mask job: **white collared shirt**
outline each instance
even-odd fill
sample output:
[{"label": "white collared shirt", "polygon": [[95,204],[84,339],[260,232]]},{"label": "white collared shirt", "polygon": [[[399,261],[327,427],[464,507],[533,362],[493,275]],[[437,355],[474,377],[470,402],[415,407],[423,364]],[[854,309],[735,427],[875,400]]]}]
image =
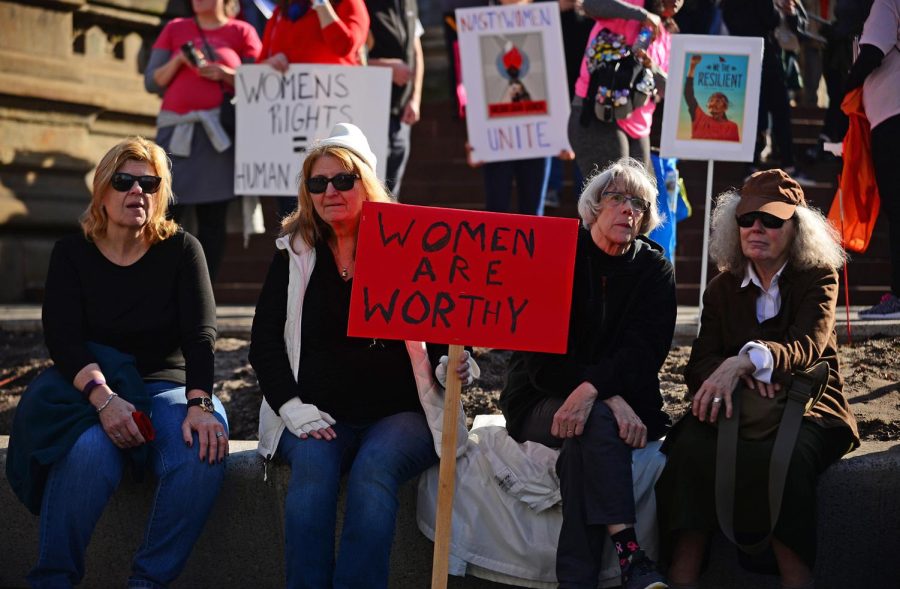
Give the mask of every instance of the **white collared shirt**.
[{"label": "white collared shirt", "polygon": [[[758,322],[761,323],[775,316],[779,313],[781,305],[781,298],[779,282],[786,263],[776,272],[771,281],[768,289],[764,288],[752,264],[748,261],[744,278],[741,284],[741,288],[746,288],[751,282],[758,287],[760,292],[756,301],[756,314]],[[750,341],[743,346],[739,354],[747,354],[756,369],[752,375],[756,379],[762,382],[770,383],[774,366],[774,359],[769,349],[762,343],[755,341]]]}]

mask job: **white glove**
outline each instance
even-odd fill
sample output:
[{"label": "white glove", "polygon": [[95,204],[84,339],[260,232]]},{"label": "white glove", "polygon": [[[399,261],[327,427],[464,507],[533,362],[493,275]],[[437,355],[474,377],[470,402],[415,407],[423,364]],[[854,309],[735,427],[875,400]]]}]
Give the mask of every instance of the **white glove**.
[{"label": "white glove", "polygon": [[[476,379],[480,377],[480,368],[468,351],[464,351],[463,361],[467,364],[465,372],[460,374],[460,380],[464,386],[471,385]],[[435,376],[442,387],[446,388],[446,383],[447,369],[449,358],[447,355],[442,355],[435,369]]]},{"label": "white glove", "polygon": [[315,405],[303,403],[299,398],[295,397],[282,405],[280,409],[279,414],[290,432],[298,437],[308,436],[312,432],[328,428],[337,422],[327,413],[319,410]]}]

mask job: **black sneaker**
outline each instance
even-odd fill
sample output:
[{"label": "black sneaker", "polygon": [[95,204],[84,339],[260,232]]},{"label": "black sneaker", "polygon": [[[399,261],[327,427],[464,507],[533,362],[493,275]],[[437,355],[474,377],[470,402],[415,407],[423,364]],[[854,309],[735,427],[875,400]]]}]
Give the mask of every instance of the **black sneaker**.
[{"label": "black sneaker", "polygon": [[658,570],[655,562],[647,558],[643,550],[638,550],[630,558],[631,562],[622,573],[622,589],[666,589],[668,586],[663,575]]}]

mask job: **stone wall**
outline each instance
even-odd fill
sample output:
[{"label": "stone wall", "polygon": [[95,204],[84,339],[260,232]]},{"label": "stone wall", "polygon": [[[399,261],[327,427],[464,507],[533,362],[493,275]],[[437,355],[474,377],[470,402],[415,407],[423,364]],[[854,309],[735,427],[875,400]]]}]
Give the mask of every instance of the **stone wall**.
[{"label": "stone wall", "polygon": [[159,108],[159,98],[144,91],[143,68],[152,45],[166,19],[187,13],[186,0],[0,0],[0,276],[0,301],[33,300],[42,288],[50,251],[56,238],[77,229],[77,218],[90,199],[88,184],[94,164],[115,142],[130,134],[154,135],[154,120]]}]

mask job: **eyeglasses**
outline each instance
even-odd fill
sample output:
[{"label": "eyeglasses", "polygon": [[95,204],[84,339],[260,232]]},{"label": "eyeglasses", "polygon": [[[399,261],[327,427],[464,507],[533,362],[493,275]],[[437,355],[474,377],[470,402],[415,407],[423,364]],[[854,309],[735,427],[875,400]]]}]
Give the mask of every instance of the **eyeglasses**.
[{"label": "eyeglasses", "polygon": [[636,213],[642,214],[648,211],[650,207],[650,203],[639,197],[622,193],[614,192],[605,192],[600,197],[619,206],[623,203],[627,203],[632,210]]},{"label": "eyeglasses", "polygon": [[738,225],[743,228],[750,228],[754,226],[756,220],[759,219],[764,227],[768,229],[780,229],[784,224],[786,220],[777,217],[768,213],[758,211],[747,213],[736,218]]},{"label": "eyeglasses", "polygon": [[343,191],[350,190],[353,186],[356,180],[360,178],[359,174],[344,173],[340,173],[330,178],[319,176],[311,177],[306,180],[306,186],[309,192],[313,194],[320,194],[326,191],[328,183],[332,184],[336,190]]},{"label": "eyeglasses", "polygon": [[131,189],[136,181],[145,194],[151,194],[156,192],[159,188],[161,184],[162,178],[157,176],[149,175],[137,176],[126,173],[119,172],[112,175],[111,186],[118,191],[125,192]]}]

